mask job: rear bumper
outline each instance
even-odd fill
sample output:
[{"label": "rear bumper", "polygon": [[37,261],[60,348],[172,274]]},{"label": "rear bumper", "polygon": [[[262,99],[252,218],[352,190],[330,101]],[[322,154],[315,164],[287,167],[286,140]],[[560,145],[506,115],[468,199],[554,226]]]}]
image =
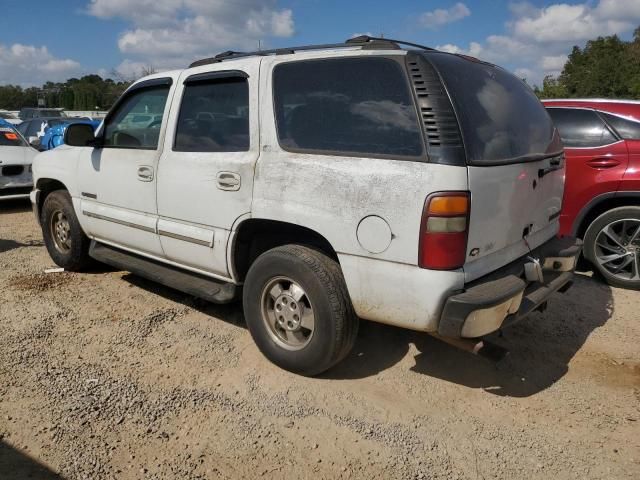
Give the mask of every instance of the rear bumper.
[{"label": "rear bumper", "polygon": [[[564,292],[571,286],[573,274],[582,246],[582,242],[572,237],[558,238],[556,237],[532,251],[530,255],[523,257],[488,275],[465,285],[465,291],[449,297],[445,303],[439,324],[438,333],[443,336],[457,338],[474,338],[486,335],[509,325],[523,318],[544,304],[552,294],[558,291]],[[544,276],[543,281],[527,281],[525,273],[525,264],[532,262],[528,257],[539,258]]]}]

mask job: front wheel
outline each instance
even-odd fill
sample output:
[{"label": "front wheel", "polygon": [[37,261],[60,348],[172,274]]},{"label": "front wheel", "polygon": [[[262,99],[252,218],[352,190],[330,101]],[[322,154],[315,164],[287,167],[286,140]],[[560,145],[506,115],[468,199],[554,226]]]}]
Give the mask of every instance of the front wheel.
[{"label": "front wheel", "polygon": [[344,358],[353,347],[358,329],[358,319],[353,310],[340,267],[336,262],[321,252],[299,245],[286,245],[266,251],[253,263],[247,275],[243,292],[243,305],[248,328],[259,349],[269,360],[284,369],[304,375],[317,375],[330,368]]},{"label": "front wheel", "polygon": [[51,193],[45,198],[41,213],[41,223],[44,242],[51,257],[57,265],[69,271],[82,271],[91,265],[92,261],[89,255],[90,240],[83,232],[74,210],[70,195],[65,190],[58,190]]},{"label": "front wheel", "polygon": [[614,208],[604,213],[594,220],[585,233],[584,244],[584,255],[594,266],[610,285],[626,288],[640,290],[640,207],[634,206]]}]

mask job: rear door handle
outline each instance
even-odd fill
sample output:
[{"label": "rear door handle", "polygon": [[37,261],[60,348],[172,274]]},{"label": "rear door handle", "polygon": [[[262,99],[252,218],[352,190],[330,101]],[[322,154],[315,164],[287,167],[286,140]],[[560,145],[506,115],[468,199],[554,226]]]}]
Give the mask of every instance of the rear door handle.
[{"label": "rear door handle", "polygon": [[153,180],[154,176],[154,171],[152,167],[148,166],[141,166],[138,168],[137,175],[139,180],[142,181],[146,182],[150,182]]},{"label": "rear door handle", "polygon": [[605,169],[614,167],[620,165],[620,161],[614,158],[596,158],[589,160],[586,162],[590,167],[598,169]]},{"label": "rear door handle", "polygon": [[562,159],[558,158],[553,158],[555,159],[551,159],[549,163],[549,167],[543,169],[539,169],[538,172],[538,178],[542,178],[549,173],[563,168],[563,163]]},{"label": "rear door handle", "polygon": [[240,189],[241,183],[241,178],[239,174],[234,172],[223,171],[217,173],[217,184],[219,189],[227,191],[236,191]]}]

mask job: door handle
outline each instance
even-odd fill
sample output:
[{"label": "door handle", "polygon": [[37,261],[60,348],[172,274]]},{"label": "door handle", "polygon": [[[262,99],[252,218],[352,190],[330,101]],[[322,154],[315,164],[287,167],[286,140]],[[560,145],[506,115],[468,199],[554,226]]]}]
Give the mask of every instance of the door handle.
[{"label": "door handle", "polygon": [[591,159],[586,162],[590,167],[598,169],[605,169],[614,167],[620,165],[620,161],[614,158],[594,158],[596,159]]},{"label": "door handle", "polygon": [[553,158],[555,159],[551,159],[549,163],[549,167],[543,169],[539,169],[538,172],[538,178],[542,178],[546,175],[554,171],[559,170],[563,168],[563,162],[561,158]]},{"label": "door handle", "polygon": [[142,166],[138,168],[137,174],[138,178],[140,181],[149,182],[153,180],[154,176],[154,171],[152,167],[148,166]]},{"label": "door handle", "polygon": [[240,189],[241,183],[241,178],[239,174],[234,172],[223,171],[217,173],[217,184],[219,189],[227,191],[236,191]]}]

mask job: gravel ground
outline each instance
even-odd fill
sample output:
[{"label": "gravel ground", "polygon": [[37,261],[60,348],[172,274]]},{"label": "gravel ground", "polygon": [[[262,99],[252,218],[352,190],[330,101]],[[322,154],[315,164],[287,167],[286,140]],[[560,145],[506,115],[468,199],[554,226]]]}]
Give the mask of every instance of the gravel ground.
[{"label": "gravel ground", "polygon": [[495,340],[512,352],[498,364],[459,351],[424,334],[363,322],[356,347],[343,363],[316,380],[299,377],[275,368],[260,355],[245,327],[240,305],[214,306],[125,273],[104,268],[86,274],[42,273],[52,265],[27,202],[0,203],[0,478],[88,479],[320,478],[503,479],[640,479],[640,314],[640,293],[614,289],[582,274],[568,294],[554,298],[546,312],[536,313]]}]

